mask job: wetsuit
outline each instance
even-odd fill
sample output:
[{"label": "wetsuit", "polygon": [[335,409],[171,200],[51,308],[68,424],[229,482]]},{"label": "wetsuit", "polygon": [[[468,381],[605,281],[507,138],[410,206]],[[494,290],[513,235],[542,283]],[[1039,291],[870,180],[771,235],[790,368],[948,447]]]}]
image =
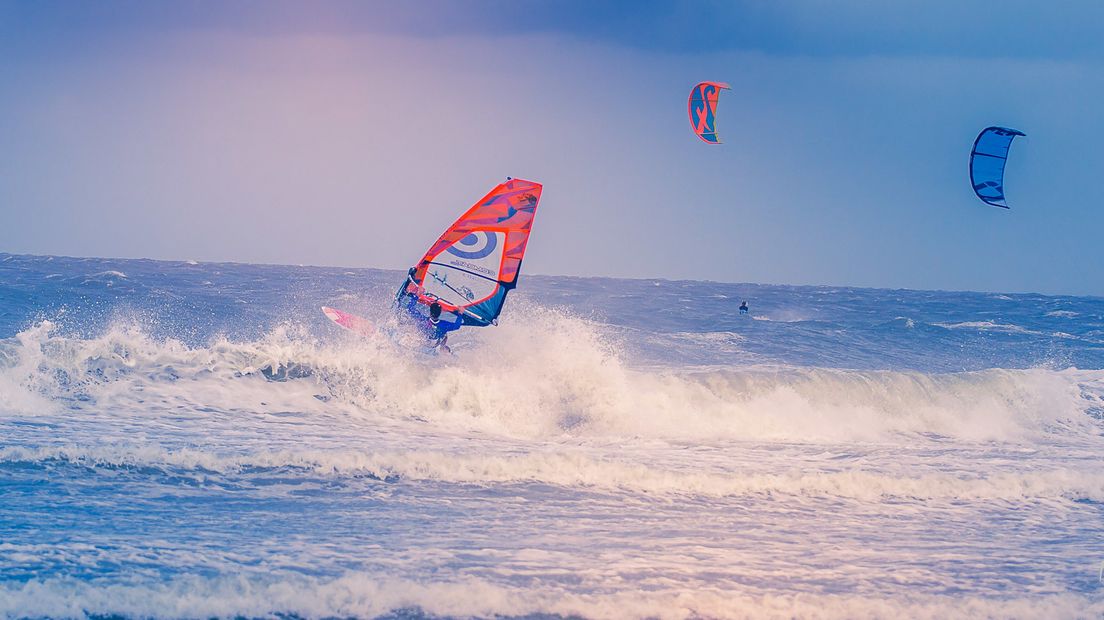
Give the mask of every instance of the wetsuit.
[{"label": "wetsuit", "polygon": [[447,321],[440,319],[436,321],[426,315],[419,309],[420,303],[415,295],[409,295],[404,309],[408,317],[412,320],[413,324],[430,342],[437,343],[449,332],[457,330],[463,325],[462,317],[456,316],[454,321]]}]

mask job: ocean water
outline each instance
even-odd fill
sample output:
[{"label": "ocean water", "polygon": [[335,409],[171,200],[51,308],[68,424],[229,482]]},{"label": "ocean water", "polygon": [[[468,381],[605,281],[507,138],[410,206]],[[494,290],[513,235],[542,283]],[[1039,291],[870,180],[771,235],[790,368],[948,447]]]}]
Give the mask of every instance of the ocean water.
[{"label": "ocean water", "polygon": [[[0,255],[0,617],[374,617],[794,618],[1098,617],[1104,614],[1104,298],[524,276],[496,328],[464,329],[452,339],[456,356],[429,357],[336,329],[317,309],[326,304],[382,320],[402,273],[381,270]],[[293,362],[313,369],[308,378],[268,382],[259,369]],[[742,299],[752,306],[747,317],[735,312]]]}]

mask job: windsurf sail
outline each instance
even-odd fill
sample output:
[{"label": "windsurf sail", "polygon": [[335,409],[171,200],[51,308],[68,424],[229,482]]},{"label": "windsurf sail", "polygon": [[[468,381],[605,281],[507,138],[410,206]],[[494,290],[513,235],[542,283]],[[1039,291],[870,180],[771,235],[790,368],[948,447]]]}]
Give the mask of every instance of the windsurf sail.
[{"label": "windsurf sail", "polygon": [[702,140],[711,144],[721,144],[716,131],[716,114],[718,105],[720,89],[731,89],[727,84],[716,82],[703,82],[696,85],[691,92],[688,101],[688,109],[691,127],[695,134]]},{"label": "windsurf sail", "polygon": [[995,126],[986,128],[977,136],[970,156],[970,172],[971,182],[976,195],[987,204],[1007,209],[1004,190],[1004,172],[1010,146],[1014,138],[1026,135],[1018,130]]},{"label": "windsurf sail", "polygon": [[408,276],[404,292],[416,295],[423,304],[440,303],[444,310],[458,314],[467,325],[484,326],[496,323],[507,295],[516,285],[542,189],[540,184],[519,179],[508,179],[473,205],[432,245]]}]

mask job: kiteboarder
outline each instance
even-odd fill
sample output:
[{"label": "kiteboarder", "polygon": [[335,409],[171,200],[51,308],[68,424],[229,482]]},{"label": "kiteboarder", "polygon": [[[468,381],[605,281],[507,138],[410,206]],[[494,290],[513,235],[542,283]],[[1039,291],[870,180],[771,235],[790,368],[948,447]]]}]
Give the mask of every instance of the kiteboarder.
[{"label": "kiteboarder", "polygon": [[742,301],[741,305],[739,307],[739,313],[742,314],[748,314],[749,310],[749,309],[748,305],[746,301]]}]

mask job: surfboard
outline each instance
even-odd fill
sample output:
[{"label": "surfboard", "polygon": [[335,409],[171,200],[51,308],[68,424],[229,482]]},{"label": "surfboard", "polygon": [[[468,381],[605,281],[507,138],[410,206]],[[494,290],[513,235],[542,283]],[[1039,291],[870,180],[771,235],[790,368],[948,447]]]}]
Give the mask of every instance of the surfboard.
[{"label": "surfboard", "polygon": [[[404,333],[387,327],[379,328],[370,321],[362,317],[336,309],[323,306],[322,311],[333,323],[347,330],[364,337],[371,337],[378,333],[384,335],[396,346],[427,355],[435,356],[439,354],[441,347],[433,346],[424,345],[424,339],[417,338],[414,334]],[[451,349],[445,351],[451,353]]]},{"label": "surfboard", "polygon": [[350,313],[328,307],[322,306],[322,311],[332,322],[345,329],[363,336],[370,336],[376,333],[376,328],[371,321]]}]

